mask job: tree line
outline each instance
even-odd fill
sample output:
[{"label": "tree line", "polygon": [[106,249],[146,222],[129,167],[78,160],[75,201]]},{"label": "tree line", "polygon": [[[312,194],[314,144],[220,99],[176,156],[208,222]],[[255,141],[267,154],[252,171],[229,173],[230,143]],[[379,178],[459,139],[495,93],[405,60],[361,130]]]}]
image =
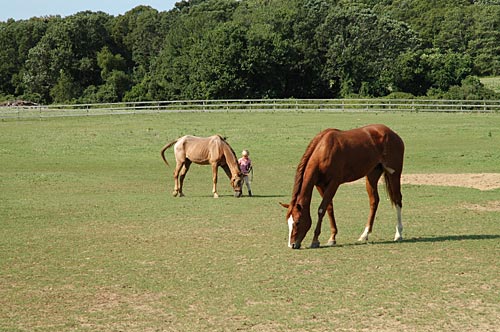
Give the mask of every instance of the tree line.
[{"label": "tree line", "polygon": [[357,0],[192,0],[177,2],[172,10],[160,12],[148,6],[138,6],[117,17],[101,12],[84,11],[68,17],[52,16],[0,22],[0,101],[17,98],[45,104],[54,103],[80,103],[161,100],[249,98],[336,98],[367,97],[477,99],[494,99],[500,97],[482,85],[478,77],[500,75],[500,3],[492,0]]}]

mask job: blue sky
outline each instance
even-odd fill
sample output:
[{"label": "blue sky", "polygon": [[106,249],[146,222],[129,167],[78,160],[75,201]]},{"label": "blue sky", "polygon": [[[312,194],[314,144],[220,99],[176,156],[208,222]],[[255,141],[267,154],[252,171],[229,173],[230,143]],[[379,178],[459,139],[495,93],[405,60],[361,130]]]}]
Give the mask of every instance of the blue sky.
[{"label": "blue sky", "polygon": [[78,12],[87,10],[96,11],[102,11],[115,16],[122,14],[139,5],[147,5],[160,11],[164,11],[172,9],[178,0],[145,0],[141,1],[127,0],[0,0],[0,21],[5,21],[10,18],[17,20],[26,19],[33,17],[47,16],[52,15],[68,16]]}]

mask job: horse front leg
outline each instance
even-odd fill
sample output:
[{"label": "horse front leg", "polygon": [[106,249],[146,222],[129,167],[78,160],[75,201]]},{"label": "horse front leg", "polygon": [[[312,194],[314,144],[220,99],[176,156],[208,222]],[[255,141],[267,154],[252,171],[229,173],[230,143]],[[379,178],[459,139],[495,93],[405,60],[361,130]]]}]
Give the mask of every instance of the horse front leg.
[{"label": "horse front leg", "polygon": [[215,162],[214,164],[212,164],[213,182],[213,196],[214,198],[218,198],[219,196],[217,192],[217,188],[218,172],[218,166]]},{"label": "horse front leg", "polygon": [[[327,243],[327,246],[335,246],[336,242],[336,236],[338,232],[334,215],[333,202],[331,202],[327,205],[326,210],[329,218],[331,235]],[[317,248],[320,246],[319,235],[321,234],[322,220],[324,216],[320,216],[320,213],[318,209],[318,222],[314,232],[314,236],[312,241],[311,248]]]},{"label": "horse front leg", "polygon": [[333,208],[333,197],[338,189],[338,185],[334,182],[330,183],[325,191],[323,187],[317,186],[318,191],[323,198],[318,210],[318,219],[314,233],[314,236],[312,241],[311,248],[319,248],[320,245],[319,236],[321,233],[322,221],[326,212],[327,212],[330,220],[331,235],[327,245],[332,246],[335,244],[335,238],[337,231],[334,215]]}]

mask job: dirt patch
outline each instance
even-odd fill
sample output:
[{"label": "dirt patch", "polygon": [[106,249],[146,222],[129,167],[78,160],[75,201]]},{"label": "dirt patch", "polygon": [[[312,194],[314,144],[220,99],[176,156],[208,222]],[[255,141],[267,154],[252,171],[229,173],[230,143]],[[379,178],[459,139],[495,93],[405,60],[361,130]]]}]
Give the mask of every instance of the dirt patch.
[{"label": "dirt patch", "polygon": [[475,173],[453,174],[445,174],[440,173],[436,174],[402,174],[402,184],[428,185],[443,186],[465,187],[483,190],[491,190],[500,188],[500,173]]},{"label": "dirt patch", "polygon": [[[472,188],[484,191],[487,190],[492,190],[500,188],[500,173],[468,173],[456,174],[435,173],[431,174],[402,174],[402,184],[419,185],[449,186],[458,187],[465,187]],[[361,179],[353,183],[364,183],[365,179]],[[383,182],[383,176],[380,181]]]},{"label": "dirt patch", "polygon": [[464,207],[469,210],[481,212],[500,212],[500,201],[490,201],[483,204],[465,204]]}]

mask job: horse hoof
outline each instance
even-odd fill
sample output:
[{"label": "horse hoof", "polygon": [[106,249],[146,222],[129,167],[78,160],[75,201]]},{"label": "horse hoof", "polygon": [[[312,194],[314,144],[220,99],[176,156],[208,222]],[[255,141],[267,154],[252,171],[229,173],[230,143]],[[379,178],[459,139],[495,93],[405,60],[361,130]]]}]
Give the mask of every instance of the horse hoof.
[{"label": "horse hoof", "polygon": [[219,196],[216,192],[213,197],[215,198],[219,198]]},{"label": "horse hoof", "polygon": [[332,247],[336,245],[336,241],[335,240],[331,241],[333,240],[329,240],[327,244],[327,246]]},{"label": "horse hoof", "polygon": [[177,197],[178,195],[178,191],[173,191],[172,193],[173,197]]},{"label": "horse hoof", "polygon": [[320,242],[312,242],[310,248],[312,249],[321,247],[320,246]]},{"label": "horse hoof", "polygon": [[402,242],[403,241],[403,237],[399,236],[394,238],[394,242]]}]

